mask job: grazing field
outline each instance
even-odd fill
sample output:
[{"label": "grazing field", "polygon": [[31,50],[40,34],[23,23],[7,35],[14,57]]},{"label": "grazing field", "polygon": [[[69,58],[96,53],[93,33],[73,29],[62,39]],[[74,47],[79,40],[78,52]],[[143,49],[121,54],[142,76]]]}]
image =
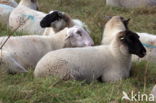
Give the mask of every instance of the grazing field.
[{"label": "grazing field", "polygon": [[[6,74],[1,71],[0,74],[0,103],[151,103],[148,101],[134,101],[122,100],[123,92],[124,91],[130,95],[132,91],[137,94],[137,98],[141,94],[149,94],[152,88],[156,82],[156,64],[152,64],[148,62],[136,62],[138,63],[133,63],[133,65],[131,73],[131,77],[125,80],[120,81],[113,83],[101,83],[96,81],[91,83],[92,84],[87,84],[82,81],[62,81],[58,79],[53,77],[34,79],[32,70],[28,71],[30,72],[25,74],[10,75]],[[131,19],[129,26],[131,30],[139,32],[146,32],[156,34],[156,8],[145,8],[133,9],[117,8],[106,6],[104,0],[39,0],[40,8],[41,11],[48,12],[51,10],[60,10],[68,13],[74,18],[78,18],[86,23],[91,31],[91,35],[97,45],[99,45],[101,41],[102,37],[103,28],[106,21],[105,16],[109,16],[118,15]],[[0,28],[0,35],[7,35],[11,33],[11,31],[5,27],[1,25]],[[15,33],[12,35],[26,35],[19,33]]]}]

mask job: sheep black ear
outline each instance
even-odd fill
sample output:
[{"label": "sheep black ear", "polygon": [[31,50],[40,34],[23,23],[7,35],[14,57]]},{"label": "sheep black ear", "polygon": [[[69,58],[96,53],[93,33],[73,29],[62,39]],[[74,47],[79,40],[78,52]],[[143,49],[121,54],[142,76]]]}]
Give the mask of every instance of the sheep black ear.
[{"label": "sheep black ear", "polygon": [[130,20],[130,18],[127,19],[123,21],[126,22],[124,23],[128,24]]},{"label": "sheep black ear", "polygon": [[54,22],[59,20],[63,18],[63,16],[61,12],[59,11],[55,11],[51,12],[51,13],[46,15],[40,22],[40,25],[42,28],[51,27],[51,24]]}]

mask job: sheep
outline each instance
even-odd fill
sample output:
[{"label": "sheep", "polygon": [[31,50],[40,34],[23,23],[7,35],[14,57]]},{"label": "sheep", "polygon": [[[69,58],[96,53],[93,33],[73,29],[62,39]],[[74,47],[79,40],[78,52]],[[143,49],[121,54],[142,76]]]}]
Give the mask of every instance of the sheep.
[{"label": "sheep", "polygon": [[142,43],[144,46],[145,48],[146,46],[147,53],[145,57],[140,59],[141,58],[139,58],[135,56],[134,55],[132,60],[135,61],[142,60],[151,62],[155,63],[156,59],[156,36],[152,34],[146,33],[141,33],[137,32],[137,33],[140,37],[140,39]]},{"label": "sheep", "polygon": [[[19,28],[18,31],[22,31],[27,33],[30,34],[43,34],[45,35],[54,34],[59,31],[65,28],[66,27],[72,27],[74,25],[80,25],[81,27],[80,23],[83,24],[81,21],[77,22],[75,22],[76,20],[71,18],[70,16],[63,12],[57,11],[56,10],[52,11],[48,14],[46,14],[46,13],[34,10],[31,9],[23,6],[20,6],[13,10],[13,11],[10,16],[9,20],[9,24],[10,28],[14,29],[18,27]],[[21,21],[22,22],[26,20],[27,19],[26,23],[23,26],[19,27],[19,26]],[[84,25],[83,26],[87,28],[84,23]],[[52,24],[54,25],[49,25]],[[53,21],[50,21],[51,20]]]},{"label": "sheep", "polygon": [[153,88],[151,93],[154,95],[154,99],[156,102],[156,84]]},{"label": "sheep", "polygon": [[106,5],[108,5],[116,7],[133,8],[148,7],[155,6],[156,4],[156,0],[106,0]]},{"label": "sheep", "polygon": [[[73,26],[73,25],[80,26],[80,27],[83,27],[88,33],[90,33],[90,30],[88,29],[88,26],[83,22],[78,19],[72,19],[73,20],[66,24],[71,24],[69,26]],[[45,28],[43,35],[47,35],[47,36],[55,34],[56,31],[55,28],[54,28],[55,26],[53,26],[53,28],[49,27],[49,26],[42,27]],[[60,26],[62,28],[67,26],[61,25],[65,23],[62,23],[62,22],[56,24],[60,24]],[[70,17],[69,19],[71,19]],[[58,31],[60,31],[60,29]],[[49,22],[49,21],[48,21]],[[68,26],[68,25],[67,25]],[[56,26],[57,27],[57,26]],[[57,28],[56,28],[57,29]]]},{"label": "sheep", "polygon": [[[139,38],[137,34],[127,30],[126,31],[122,31],[117,33],[113,39],[111,43],[112,44],[92,47],[78,48],[70,48],[53,51],[48,53],[43,57],[41,59],[37,64],[34,73],[35,78],[40,77],[45,77],[50,75],[55,76],[62,79],[67,79],[84,80],[88,82],[90,82],[94,80],[100,80],[103,82],[111,82],[123,79],[129,77],[129,74],[131,66],[131,54],[135,54],[139,56],[139,57],[143,57],[145,55],[146,51],[145,49],[139,40]],[[130,39],[131,41],[127,40]]]},{"label": "sheep", "polygon": [[[103,36],[101,44],[104,44],[105,45],[110,43],[115,36],[115,33],[119,31],[123,31],[127,28],[128,30],[128,23],[130,19],[126,19],[122,17],[118,16],[114,16],[113,18],[106,23],[105,28],[103,34]],[[143,58],[142,57],[141,60],[146,60],[151,62],[155,62],[156,60],[156,54],[155,56],[156,48],[155,50],[156,46],[155,48],[156,43],[155,45],[156,36],[155,36],[151,34],[145,33],[143,33],[135,32],[139,35],[140,39],[140,40],[145,47],[146,47],[147,51],[147,55]],[[132,58],[132,62],[133,60],[134,62],[140,59],[140,58],[138,58],[138,57],[134,55]]]},{"label": "sheep", "polygon": [[2,4],[0,4],[0,12],[1,10],[0,15],[0,24],[5,25],[9,26],[8,25],[8,22],[10,13],[11,13],[14,8],[10,6]]},{"label": "sheep", "polygon": [[[0,4],[0,12],[1,10],[0,15],[0,23],[3,25],[7,25],[8,27],[9,23],[9,17],[11,13],[14,9],[15,8],[8,5]],[[20,5],[25,6],[26,6],[33,9],[37,9],[35,7],[36,4],[37,6],[36,2],[32,2],[34,3],[30,2],[31,0],[21,0],[18,6],[22,6]],[[35,0],[32,0],[33,1]]]},{"label": "sheep", "polygon": [[8,5],[12,7],[16,7],[18,5],[16,1],[12,0],[0,0],[0,4],[3,4]]},{"label": "sheep", "polygon": [[[65,29],[59,32],[54,36],[42,36],[36,35],[15,37],[11,37],[4,46],[2,50],[1,49],[0,61],[0,68],[4,68],[5,71],[9,73],[18,73],[27,72],[27,68],[31,67],[34,68],[36,64],[42,56],[44,56],[47,52],[67,47],[78,47],[89,46],[93,45],[94,42],[93,41],[89,35],[84,29],[80,27],[75,26],[70,28],[65,28]],[[1,41],[7,38],[5,37],[1,37],[0,40]]]}]

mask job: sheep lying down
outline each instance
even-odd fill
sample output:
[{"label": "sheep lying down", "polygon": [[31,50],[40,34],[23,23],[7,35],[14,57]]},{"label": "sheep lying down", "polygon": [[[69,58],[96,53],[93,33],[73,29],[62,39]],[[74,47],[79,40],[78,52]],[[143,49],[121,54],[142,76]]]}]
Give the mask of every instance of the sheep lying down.
[{"label": "sheep lying down", "polygon": [[[4,46],[2,50],[1,49],[0,60],[0,68],[2,68],[6,71],[10,73],[15,73],[26,72],[29,67],[30,67],[34,68],[36,64],[40,59],[43,56],[50,51],[59,49],[67,47],[78,47],[89,46],[93,45],[93,41],[90,37],[88,33],[83,29],[79,27],[73,26],[75,27],[67,28],[59,32],[54,36],[36,36],[38,35],[29,36],[11,37]],[[1,37],[0,40],[1,42],[7,38],[5,37]]]},{"label": "sheep lying down", "polygon": [[11,13],[14,8],[10,6],[2,4],[0,4],[0,24],[4,25],[8,25],[9,23],[8,22],[10,13]]},{"label": "sheep lying down", "polygon": [[16,5],[18,4],[13,0],[0,0],[0,12],[1,10],[0,15],[0,23],[4,25],[7,25],[8,27],[9,23],[9,17],[12,11],[16,10],[14,9],[16,8],[13,8],[17,6],[18,7],[19,6],[27,7],[28,8],[35,9],[36,11],[36,8],[34,8],[38,5],[36,3],[38,2],[31,2],[34,0],[21,0],[18,6]]},{"label": "sheep lying down", "polygon": [[139,56],[140,57],[144,57],[146,51],[145,49],[139,40],[139,39],[138,35],[130,31],[124,31],[117,33],[117,34],[112,41],[110,45],[105,45],[92,47],[80,48],[70,48],[53,51],[46,54],[37,64],[34,72],[34,76],[37,77],[45,77],[51,75],[61,78],[66,79],[68,79],[85,80],[89,82],[97,79],[102,81],[103,82],[107,82],[121,80],[121,79],[129,77],[129,73],[131,68],[131,54],[134,54]]},{"label": "sheep lying down", "polygon": [[12,7],[16,7],[18,5],[16,1],[12,0],[0,0],[0,4],[4,4]]},{"label": "sheep lying down", "polygon": [[[46,35],[50,35],[58,32],[62,30],[66,27],[71,27],[75,25],[78,26],[83,27],[85,29],[87,28],[85,24],[79,20],[75,19],[72,19],[70,16],[63,12],[59,11],[52,11],[48,14],[47,14],[43,12],[37,11],[29,8],[24,5],[20,5],[20,3],[12,12],[10,15],[9,20],[9,27],[12,29],[17,29],[15,28],[19,27],[18,30],[19,31],[31,34],[38,34],[42,35],[42,34]],[[21,26],[20,27],[21,22],[26,22]],[[33,3],[32,3],[32,4],[36,5]]]}]

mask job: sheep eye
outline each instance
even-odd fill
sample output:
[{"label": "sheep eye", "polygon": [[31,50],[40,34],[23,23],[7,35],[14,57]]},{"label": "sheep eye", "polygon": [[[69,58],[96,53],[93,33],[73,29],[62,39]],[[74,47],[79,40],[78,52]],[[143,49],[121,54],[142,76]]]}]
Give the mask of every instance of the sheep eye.
[{"label": "sheep eye", "polygon": [[77,31],[76,33],[80,35],[81,37],[82,35],[81,31]]}]

